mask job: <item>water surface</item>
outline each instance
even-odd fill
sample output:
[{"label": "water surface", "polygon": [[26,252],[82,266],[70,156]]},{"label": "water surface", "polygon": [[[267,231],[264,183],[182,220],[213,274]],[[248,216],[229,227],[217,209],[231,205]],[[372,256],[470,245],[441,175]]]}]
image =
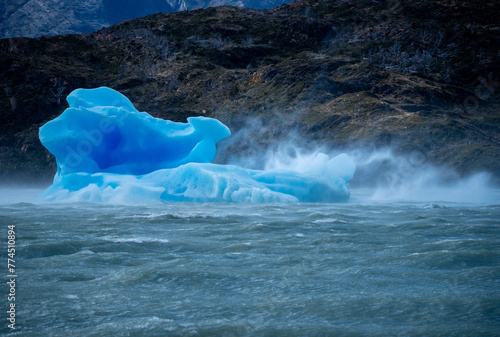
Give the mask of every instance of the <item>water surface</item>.
[{"label": "water surface", "polygon": [[[40,205],[14,200],[0,204],[0,222],[2,230],[2,251],[7,252],[7,225],[16,225],[17,311],[15,335],[26,336],[358,336],[498,336],[500,329],[500,202],[473,204],[441,202],[373,202],[355,193],[350,203],[342,204],[176,204],[141,206],[78,204]],[[9,331],[4,317],[1,332]],[[4,313],[9,304],[4,297]]]}]

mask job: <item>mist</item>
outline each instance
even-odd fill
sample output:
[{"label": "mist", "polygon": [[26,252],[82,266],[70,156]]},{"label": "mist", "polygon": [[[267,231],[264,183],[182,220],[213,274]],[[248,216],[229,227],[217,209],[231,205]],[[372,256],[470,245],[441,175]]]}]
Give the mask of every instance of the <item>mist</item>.
[{"label": "mist", "polygon": [[[253,169],[285,169],[305,173],[314,173],[321,168],[321,157],[323,153],[331,158],[345,152],[356,164],[356,172],[349,182],[351,189],[351,202],[439,202],[462,203],[500,204],[500,188],[497,177],[489,172],[477,172],[468,176],[462,176],[449,167],[433,165],[428,158],[427,154],[421,151],[415,151],[405,154],[398,153],[396,146],[379,148],[371,147],[352,147],[336,149],[306,139],[296,131],[291,130],[285,140],[270,144],[257,144],[256,138],[265,139],[266,130],[258,120],[251,119],[244,127],[222,142],[220,152],[225,156],[218,159],[230,164]],[[246,151],[242,151],[243,154],[234,156],[243,141]]]},{"label": "mist", "polygon": [[5,205],[23,203],[32,203],[34,200],[43,190],[42,188],[12,187],[12,186],[7,187],[3,186],[4,187],[0,186],[0,205]]},{"label": "mist", "polygon": [[394,150],[388,148],[369,152],[357,149],[349,152],[358,166],[357,174],[351,184],[353,190],[360,188],[369,188],[372,192],[368,199],[372,201],[391,201],[442,202],[471,203],[484,203],[491,204],[500,202],[500,191],[495,181],[494,175],[488,172],[478,172],[465,177],[461,176],[451,168],[433,165],[426,160],[426,156],[419,152],[414,152],[404,155],[397,155]]}]

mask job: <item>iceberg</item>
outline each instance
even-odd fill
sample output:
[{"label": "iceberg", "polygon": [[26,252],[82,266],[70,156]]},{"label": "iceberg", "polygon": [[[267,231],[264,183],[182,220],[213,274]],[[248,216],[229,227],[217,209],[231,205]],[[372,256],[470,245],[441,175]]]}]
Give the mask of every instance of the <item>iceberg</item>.
[{"label": "iceberg", "polygon": [[217,142],[231,135],[230,130],[218,120],[205,117],[189,117],[186,123],[178,123],[153,117],[145,112],[139,112],[124,95],[107,87],[93,89],[77,89],[66,98],[70,106],[58,117],[42,126],[38,132],[42,144],[56,157],[57,171],[53,183],[38,197],[41,202],[86,202],[142,204],[160,202],[257,202],[261,203],[278,202],[341,202],[349,200],[350,190],[348,182],[353,176],[356,168],[354,163],[345,153],[332,158],[320,153],[312,163],[312,169],[305,172],[287,169],[253,170],[231,165],[213,164]]}]

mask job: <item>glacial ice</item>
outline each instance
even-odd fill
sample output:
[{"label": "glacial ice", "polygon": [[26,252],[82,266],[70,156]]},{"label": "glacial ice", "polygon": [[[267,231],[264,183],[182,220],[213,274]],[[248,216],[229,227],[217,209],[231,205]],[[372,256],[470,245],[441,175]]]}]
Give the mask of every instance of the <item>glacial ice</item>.
[{"label": "glacial ice", "polygon": [[214,159],[217,142],[230,135],[229,129],[218,120],[204,117],[189,117],[187,123],[178,123],[153,117],[145,112],[139,112],[127,98],[118,92],[106,87],[93,89],[77,89],[66,98],[70,106],[58,117],[42,126],[39,133],[42,144],[56,157],[57,169],[53,184],[40,195],[39,201],[73,202],[82,201],[91,202],[143,204],[158,202],[339,202],[349,200],[350,190],[347,181],[351,179],[355,170],[355,163],[344,153],[331,159],[325,154],[318,154],[310,169],[306,172],[287,169],[252,170],[232,165],[221,165],[209,163]]}]

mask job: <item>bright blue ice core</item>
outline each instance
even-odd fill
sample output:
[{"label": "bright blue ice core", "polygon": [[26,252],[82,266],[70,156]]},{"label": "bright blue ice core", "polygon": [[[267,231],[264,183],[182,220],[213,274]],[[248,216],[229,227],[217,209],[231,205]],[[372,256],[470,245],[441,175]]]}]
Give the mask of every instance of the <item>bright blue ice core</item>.
[{"label": "bright blue ice core", "polygon": [[40,141],[56,158],[58,170],[53,183],[39,198],[43,201],[77,201],[127,203],[174,202],[178,201],[199,202],[336,202],[349,200],[350,190],[347,182],[354,174],[356,164],[344,153],[331,159],[322,153],[317,156],[314,169],[309,172],[296,172],[292,170],[250,170],[235,166],[211,164],[216,152],[216,143],[230,135],[229,129],[218,120],[204,117],[189,117],[187,123],[178,123],[153,117],[147,113],[137,111],[133,105],[125,96],[109,88],[103,87],[95,89],[77,89],[66,98],[70,106],[61,115],[40,128]]}]

